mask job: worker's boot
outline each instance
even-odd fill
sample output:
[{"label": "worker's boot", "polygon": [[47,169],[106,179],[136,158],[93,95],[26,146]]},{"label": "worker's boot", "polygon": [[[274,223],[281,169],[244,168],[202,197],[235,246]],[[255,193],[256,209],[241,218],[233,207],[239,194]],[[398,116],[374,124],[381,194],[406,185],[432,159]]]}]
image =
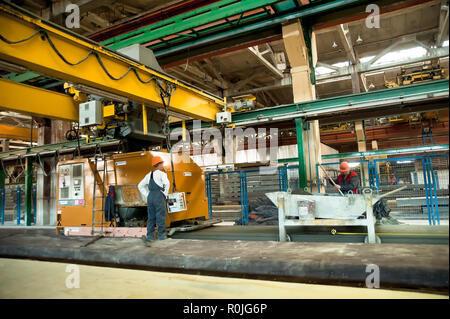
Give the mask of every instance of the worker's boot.
[{"label": "worker's boot", "polygon": [[148,239],[144,234],[141,238],[145,245],[148,246],[154,241]]}]

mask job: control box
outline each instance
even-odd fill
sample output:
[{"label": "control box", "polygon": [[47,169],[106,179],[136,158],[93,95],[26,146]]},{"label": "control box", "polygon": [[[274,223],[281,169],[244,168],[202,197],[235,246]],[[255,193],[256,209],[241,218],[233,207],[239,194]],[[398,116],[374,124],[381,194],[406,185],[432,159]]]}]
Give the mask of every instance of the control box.
[{"label": "control box", "polygon": [[101,125],[103,120],[103,107],[101,101],[95,100],[79,104],[79,123],[80,127],[90,126],[95,125]]},{"label": "control box", "polygon": [[59,190],[58,194],[59,194],[58,202],[59,206],[76,206],[85,204],[84,191],[84,170],[83,163],[63,165],[59,166],[59,181],[58,186]]},{"label": "control box", "polygon": [[169,213],[175,213],[181,211],[187,210],[185,193],[183,192],[178,192],[176,193],[168,194],[168,207]]},{"label": "control box", "polygon": [[216,113],[216,123],[219,124],[231,123],[232,119],[231,116],[231,112],[218,112],[220,113]]}]

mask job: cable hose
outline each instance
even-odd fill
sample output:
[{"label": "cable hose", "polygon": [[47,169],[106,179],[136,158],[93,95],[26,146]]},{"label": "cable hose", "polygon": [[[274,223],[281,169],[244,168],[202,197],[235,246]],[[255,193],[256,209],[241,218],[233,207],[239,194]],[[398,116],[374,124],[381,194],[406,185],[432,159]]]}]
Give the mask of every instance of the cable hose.
[{"label": "cable hose", "polygon": [[[92,55],[96,55],[95,56],[99,64],[107,76],[111,79],[117,81],[122,79],[126,76],[132,71],[140,83],[147,84],[156,79],[156,77],[152,76],[147,80],[143,80],[137,71],[135,67],[131,66],[128,69],[124,74],[118,77],[114,77],[108,70],[105,66],[98,52],[94,50],[92,50],[83,58],[76,62],[71,62],[66,59],[63,54],[59,51],[51,38],[46,30],[40,29],[30,36],[26,38],[16,41],[12,41],[7,39],[0,34],[0,40],[8,44],[17,44],[28,41],[40,33],[43,41],[46,39],[51,47],[61,60],[67,64],[71,66],[75,66],[80,64],[86,60]],[[168,93],[164,90],[166,97]]]},{"label": "cable hose", "polygon": [[7,39],[0,34],[0,40],[7,43],[8,44],[16,44],[20,43],[25,42],[31,39],[40,33],[41,33],[41,29],[40,29],[30,36],[21,40],[16,41],[12,41]]},{"label": "cable hose", "polygon": [[[162,85],[157,81],[156,83],[157,83],[160,89],[160,95],[165,111],[165,125],[164,134],[166,135],[166,139],[168,150],[170,154],[171,168],[172,172],[173,186],[173,192],[176,192],[176,183],[174,169],[173,159],[173,155],[171,149],[170,132],[168,116],[168,108],[170,104],[171,95],[172,95],[174,91],[172,87],[170,87],[170,93],[163,89]],[[166,104],[165,98],[165,94],[168,98],[168,100]],[[168,83],[166,83],[166,88],[168,85]]]}]

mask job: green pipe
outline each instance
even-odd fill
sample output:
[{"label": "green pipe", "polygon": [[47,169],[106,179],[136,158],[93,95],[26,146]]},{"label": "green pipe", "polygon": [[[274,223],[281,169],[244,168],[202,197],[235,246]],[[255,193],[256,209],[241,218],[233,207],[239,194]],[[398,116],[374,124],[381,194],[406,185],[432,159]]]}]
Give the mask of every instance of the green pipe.
[{"label": "green pipe", "polygon": [[440,145],[411,147],[377,150],[362,152],[344,153],[336,154],[322,155],[322,159],[333,159],[344,158],[365,157],[387,155],[405,154],[408,153],[418,153],[434,151],[438,151],[449,150],[449,144],[444,144]]},{"label": "green pipe", "polygon": [[303,189],[308,186],[307,185],[306,165],[305,152],[303,140],[304,120],[300,118],[296,118],[298,119],[295,119],[296,127],[297,140],[298,154],[298,158],[299,168],[298,166],[299,174],[299,185],[301,189]]},{"label": "green pipe", "polygon": [[[329,98],[314,100],[302,103],[297,103],[285,105],[258,110],[243,112],[233,113],[232,118],[233,124],[239,125],[239,122],[262,119],[279,115],[287,115],[290,113],[316,111],[323,110],[328,112],[332,112],[338,108],[348,107],[362,103],[368,104],[371,103],[379,103],[384,100],[389,99],[398,99],[402,101],[407,101],[415,96],[427,94],[436,93],[444,95],[448,95],[449,87],[449,79],[444,79],[428,82],[374,91],[365,92]],[[418,98],[422,99],[424,98],[419,96]]]},{"label": "green pipe", "polygon": [[280,2],[282,0],[249,0],[237,2],[234,0],[223,0],[173,17],[132,31],[101,42],[101,44],[106,45],[115,50],[129,46],[138,43],[144,43],[159,39],[187,30],[232,16],[255,9]]},{"label": "green pipe", "polygon": [[315,5],[314,3],[313,3],[305,8],[300,8],[297,12],[289,13],[270,19],[261,21],[248,25],[243,26],[214,35],[200,39],[193,40],[164,50],[155,51],[155,56],[158,58],[165,55],[169,55],[189,49],[195,46],[205,45],[215,41],[219,41],[231,37],[235,37],[279,25],[285,22],[321,14],[324,14],[329,11],[335,11],[341,8],[351,5],[369,2],[365,0],[339,0]]}]

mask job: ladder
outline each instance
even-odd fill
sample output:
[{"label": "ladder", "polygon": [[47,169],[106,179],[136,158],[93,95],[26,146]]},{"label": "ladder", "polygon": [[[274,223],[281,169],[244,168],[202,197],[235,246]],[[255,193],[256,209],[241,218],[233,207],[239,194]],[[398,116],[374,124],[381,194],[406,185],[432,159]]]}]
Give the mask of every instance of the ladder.
[{"label": "ladder", "polygon": [[[104,214],[105,200],[105,196],[106,190],[105,185],[107,166],[107,161],[104,155],[100,154],[96,154],[94,157],[94,164],[89,159],[89,164],[94,175],[93,191],[92,202],[92,224],[91,235],[98,234],[103,237]],[[99,158],[103,163],[102,176],[100,176],[100,172],[98,170],[98,166]],[[96,222],[97,212],[101,212],[101,222]],[[96,200],[101,198],[101,208],[97,208],[96,204]],[[101,188],[101,196],[97,196],[96,192],[97,190],[97,186]],[[101,226],[100,231],[96,231],[95,228],[96,224]]]}]

